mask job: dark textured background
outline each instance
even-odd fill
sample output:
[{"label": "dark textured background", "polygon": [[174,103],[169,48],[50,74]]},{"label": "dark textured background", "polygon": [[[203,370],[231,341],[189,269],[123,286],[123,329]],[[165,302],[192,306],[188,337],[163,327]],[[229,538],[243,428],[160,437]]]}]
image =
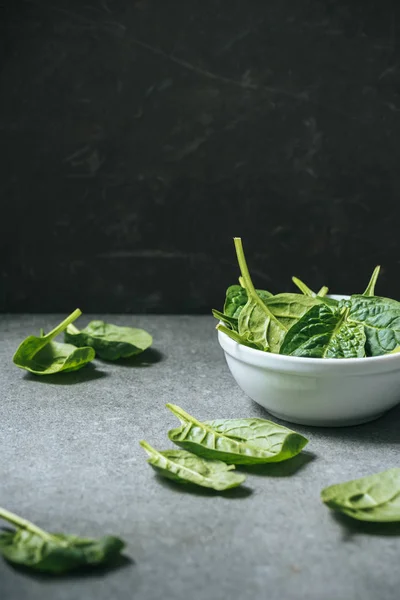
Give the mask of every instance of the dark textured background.
[{"label": "dark textured background", "polygon": [[231,237],[242,235],[256,285],[278,291],[290,288],[290,275],[297,274],[316,287],[328,283],[336,292],[361,291],[378,261],[383,267],[378,293],[400,297],[400,253],[398,203],[400,182],[400,105],[399,2],[358,0],[219,0],[71,0],[0,2],[0,128],[1,268],[0,311],[70,311],[79,305],[84,311],[202,312],[221,305],[225,286],[235,281],[238,274]]}]

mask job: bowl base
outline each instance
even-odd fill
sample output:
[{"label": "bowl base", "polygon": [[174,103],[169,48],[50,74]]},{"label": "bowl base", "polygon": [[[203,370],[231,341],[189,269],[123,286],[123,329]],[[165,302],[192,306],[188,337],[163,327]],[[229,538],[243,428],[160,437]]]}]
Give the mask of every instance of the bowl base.
[{"label": "bowl base", "polygon": [[316,427],[348,427],[352,426],[361,425],[375,420],[379,418],[384,415],[386,411],[366,418],[360,418],[340,420],[332,419],[333,420],[305,419],[293,417],[288,418],[287,416],[266,409],[268,413],[277,418],[284,421],[297,424]]}]

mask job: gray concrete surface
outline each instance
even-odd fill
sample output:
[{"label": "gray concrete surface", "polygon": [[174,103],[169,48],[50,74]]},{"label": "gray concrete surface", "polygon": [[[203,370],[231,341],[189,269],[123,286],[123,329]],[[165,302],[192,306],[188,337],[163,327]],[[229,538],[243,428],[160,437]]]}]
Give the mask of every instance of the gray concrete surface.
[{"label": "gray concrete surface", "polygon": [[157,479],[137,441],[144,438],[158,448],[170,447],[166,433],[177,421],[164,407],[167,400],[177,403],[199,418],[269,416],[242,393],[231,377],[215,335],[212,317],[111,316],[111,322],[143,326],[154,334],[154,349],[144,360],[113,364],[96,361],[96,366],[79,372],[40,379],[14,367],[11,360],[19,341],[42,326],[47,330],[58,322],[58,316],[1,316],[0,321],[0,504],[38,523],[45,528],[91,536],[108,533],[122,536],[127,542],[126,554],[133,562],[113,571],[64,578],[60,580],[29,576],[16,571],[0,559],[0,600],[125,600],[224,600],[228,598],[282,600],[399,600],[399,577],[400,527],[368,525],[335,518],[319,500],[319,491],[327,485],[399,465],[400,415],[399,407],[374,423],[352,428],[329,430],[293,426],[310,437],[307,454],[284,464],[250,470],[245,489],[220,495],[200,491],[194,492]]}]

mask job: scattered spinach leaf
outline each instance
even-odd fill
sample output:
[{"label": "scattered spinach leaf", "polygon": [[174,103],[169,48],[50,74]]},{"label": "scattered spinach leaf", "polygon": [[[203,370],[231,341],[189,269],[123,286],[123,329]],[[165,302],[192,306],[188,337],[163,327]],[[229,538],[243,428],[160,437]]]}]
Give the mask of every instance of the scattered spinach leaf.
[{"label": "scattered spinach leaf", "polygon": [[304,447],[308,441],[305,437],[287,428],[263,419],[237,419],[217,420],[201,422],[196,419],[174,404],[166,404],[167,408],[180,420],[181,426],[168,432],[169,439],[179,446],[202,457],[210,459],[218,459],[230,464],[241,464],[248,465],[284,461],[297,455]]},{"label": "scattered spinach leaf", "polygon": [[127,327],[122,327],[96,320],[89,323],[88,326],[80,331],[73,325],[69,325],[65,332],[65,341],[72,343],[76,346],[81,347],[88,346],[94,349],[97,355],[104,360],[116,360],[120,358],[125,358],[139,354],[151,346],[152,342],[152,336],[142,329]]},{"label": "scattered spinach leaf", "polygon": [[343,513],[355,519],[374,522],[389,522],[400,521],[400,468],[393,468],[386,471],[343,483],[330,486],[321,491],[322,501],[330,508]]},{"label": "scattered spinach leaf", "polygon": [[346,307],[333,310],[324,304],[313,307],[290,329],[283,342],[280,353],[293,356],[316,358],[359,358],[365,356],[365,343],[366,339],[363,326],[360,324],[348,321],[348,311]]},{"label": "scattered spinach leaf", "polygon": [[37,375],[49,375],[63,371],[65,372],[78,370],[94,359],[95,353],[93,349],[89,347],[77,348],[73,345],[56,342],[52,340],[65,330],[67,326],[81,315],[81,311],[77,308],[73,313],[45,336],[42,328],[39,337],[34,336],[30,336],[23,341],[15,352],[13,359],[14,364],[19,367],[27,370]]},{"label": "scattered spinach leaf", "polygon": [[107,536],[97,539],[82,538],[72,535],[56,534],[48,533],[30,522],[0,507],[0,517],[16,528],[11,530],[0,531],[0,552],[7,561],[28,567],[38,571],[60,574],[83,567],[91,567],[112,562],[120,553],[124,546],[124,542],[119,538],[112,536]]},{"label": "scattered spinach leaf", "polygon": [[220,491],[227,490],[238,486],[245,481],[245,476],[241,474],[233,473],[234,465],[228,465],[219,460],[209,460],[202,458],[184,450],[174,450],[158,451],[153,448],[145,441],[141,441],[140,444],[150,456],[148,460],[149,464],[162,476],[184,484],[190,483]]}]

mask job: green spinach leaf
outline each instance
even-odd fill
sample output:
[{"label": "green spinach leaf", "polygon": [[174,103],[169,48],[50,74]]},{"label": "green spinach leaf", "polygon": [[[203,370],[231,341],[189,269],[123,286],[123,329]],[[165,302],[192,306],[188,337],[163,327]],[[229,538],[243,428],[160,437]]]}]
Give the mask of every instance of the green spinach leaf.
[{"label": "green spinach leaf", "polygon": [[374,296],[375,294],[375,288],[376,284],[380,271],[380,266],[376,266],[373,272],[367,287],[363,295],[366,296]]},{"label": "green spinach leaf", "polygon": [[400,345],[400,303],[394,300],[377,296],[353,295],[348,303],[349,309],[347,321],[364,326],[366,339],[366,352],[367,356],[377,356],[386,354],[390,352]]},{"label": "green spinach leaf", "polygon": [[7,561],[28,567],[38,571],[60,574],[83,567],[90,567],[112,562],[120,553],[124,546],[124,542],[117,537],[107,536],[97,539],[82,538],[72,535],[56,534],[48,533],[30,522],[0,507],[0,518],[13,525],[16,529],[0,532],[0,552]]},{"label": "green spinach leaf", "polygon": [[172,413],[180,420],[181,426],[168,432],[169,439],[179,446],[200,456],[210,459],[218,459],[230,464],[241,464],[248,465],[283,461],[292,458],[302,450],[308,441],[305,437],[287,428],[263,419],[231,419],[200,422],[176,405],[166,404]]},{"label": "green spinach leaf", "polygon": [[48,375],[64,371],[74,371],[83,367],[95,357],[95,353],[93,349],[89,347],[77,348],[73,345],[54,342],[53,339],[67,328],[67,326],[81,315],[81,311],[78,308],[54,329],[45,336],[42,329],[40,337],[30,336],[21,343],[14,355],[13,360],[14,364],[19,367],[27,370],[37,375]]},{"label": "green spinach leaf", "polygon": [[286,336],[281,348],[281,354],[304,357],[317,358],[355,358],[364,356],[366,339],[363,325],[347,321],[348,309],[344,308],[333,310],[324,304],[313,307],[291,328]]},{"label": "green spinach leaf", "polygon": [[65,341],[72,343],[79,347],[88,346],[94,349],[97,355],[104,360],[116,360],[120,358],[125,358],[139,354],[151,346],[152,342],[152,336],[142,329],[126,327],[122,327],[106,323],[99,320],[89,322],[88,326],[80,331],[73,325],[68,326],[65,333]]},{"label": "green spinach leaf", "polygon": [[[246,289],[240,285],[233,285],[227,288],[226,297],[224,305],[223,311],[225,315],[238,318],[239,315],[242,309],[246,304],[248,300],[248,297]],[[264,303],[266,299],[272,296],[272,294],[265,290],[256,290],[257,295],[258,295]]]},{"label": "green spinach leaf", "polygon": [[333,510],[339,511],[355,519],[374,522],[389,522],[400,521],[400,468],[393,468],[386,471],[343,483],[330,486],[321,491],[322,501]]},{"label": "green spinach leaf", "polygon": [[277,319],[289,330],[303,315],[307,313],[310,308],[322,302],[320,298],[316,296],[312,297],[305,295],[290,293],[282,293],[271,297],[265,301],[266,306]]},{"label": "green spinach leaf", "polygon": [[224,323],[226,327],[236,332],[238,331],[238,319],[235,317],[229,316],[215,309],[212,309],[212,313],[215,318]]},{"label": "green spinach leaf", "polygon": [[227,490],[238,486],[245,481],[245,476],[231,471],[235,468],[233,465],[228,465],[219,460],[209,460],[202,458],[184,450],[168,450],[160,452],[151,447],[147,442],[141,441],[140,443],[150,457],[148,461],[158,474],[180,483],[186,484],[190,483],[220,491]]},{"label": "green spinach leaf", "polygon": [[274,315],[258,295],[253,285],[248,269],[243,249],[242,243],[240,238],[234,238],[235,245],[239,266],[248,297],[248,301],[239,314],[238,323],[238,331],[240,336],[261,350],[274,352],[278,352],[287,331],[287,329]]}]

